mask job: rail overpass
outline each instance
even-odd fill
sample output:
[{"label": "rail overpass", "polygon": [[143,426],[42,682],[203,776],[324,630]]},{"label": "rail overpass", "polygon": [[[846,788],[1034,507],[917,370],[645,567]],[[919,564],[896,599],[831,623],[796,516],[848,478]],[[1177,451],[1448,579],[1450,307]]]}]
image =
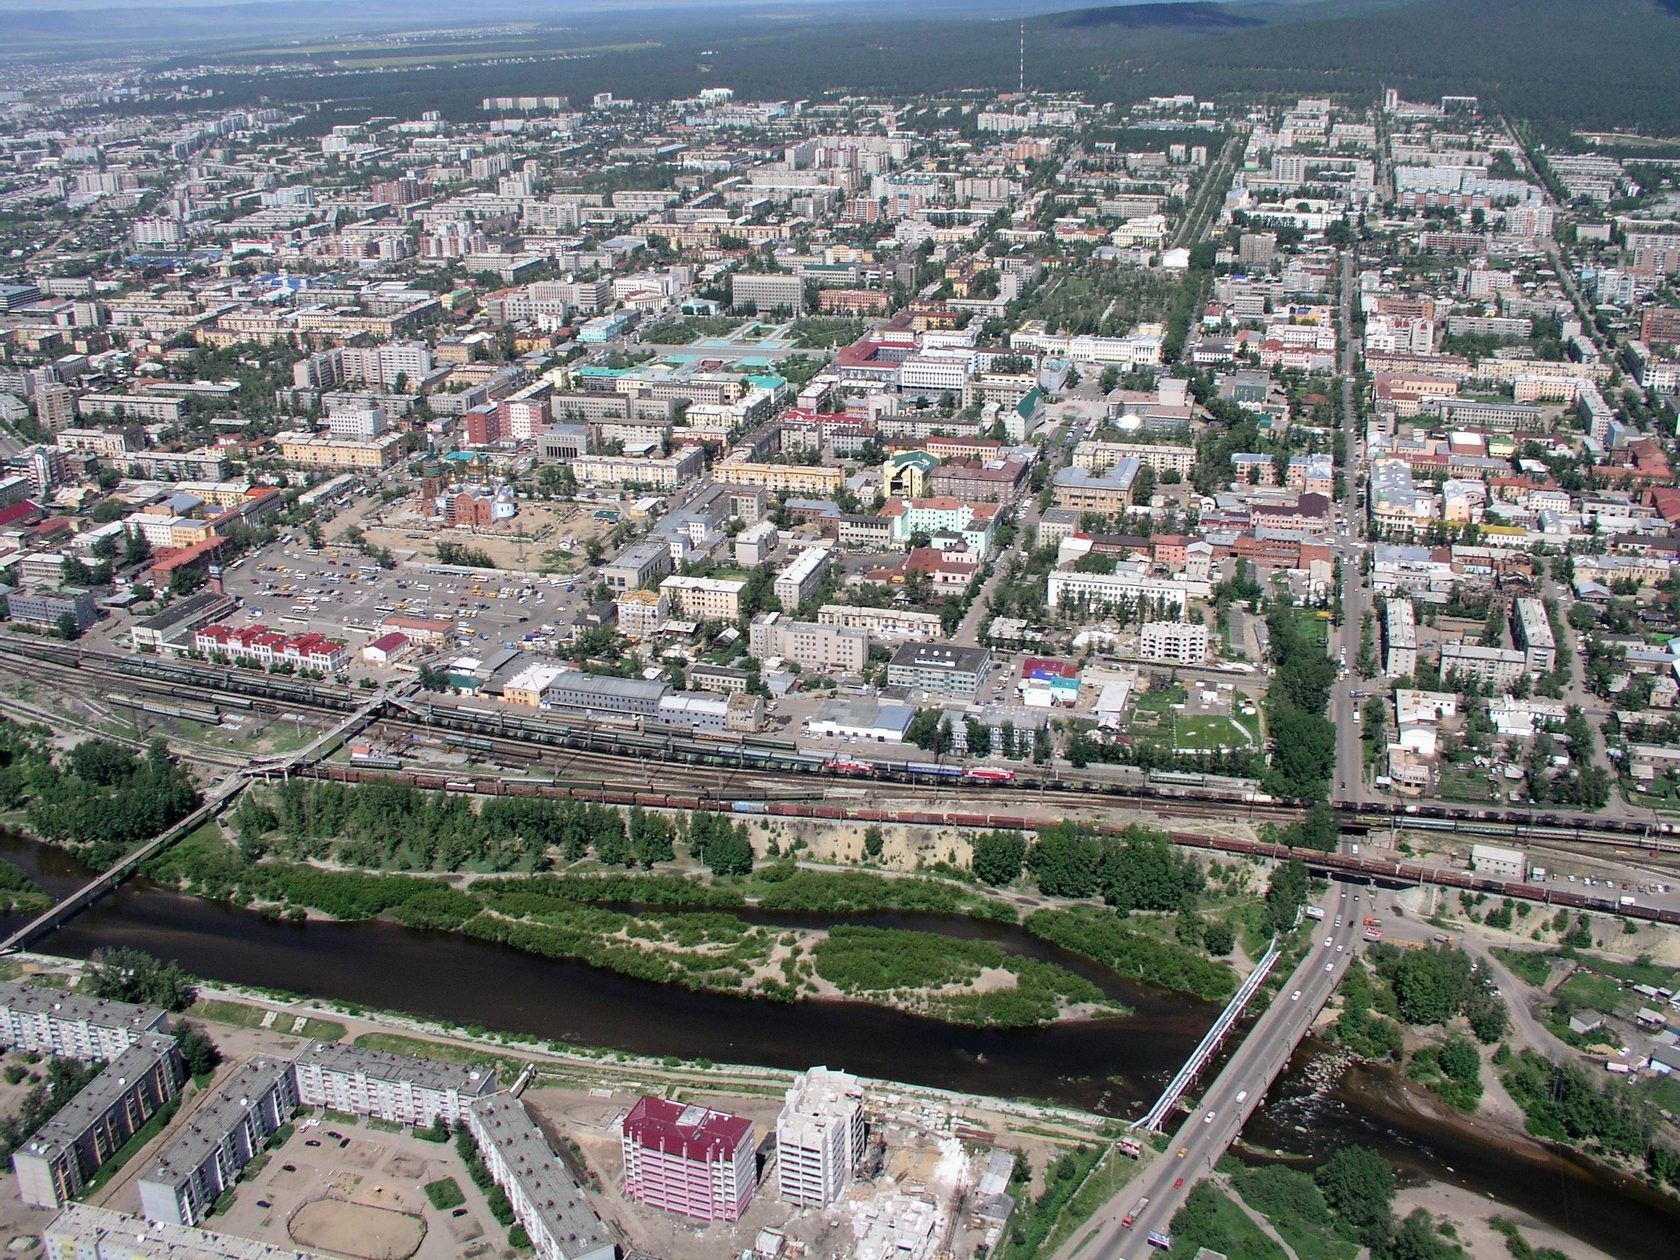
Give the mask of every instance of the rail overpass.
[{"label": "rail overpass", "polygon": [[1334,883],[1322,904],[1326,917],[1323,931],[1315,933],[1310,950],[1284,984],[1276,1001],[1261,1015],[1172,1138],[1164,1155],[1157,1157],[1056,1254],[1055,1260],[1143,1260],[1157,1253],[1147,1240],[1151,1233],[1170,1237],[1171,1222],[1198,1180],[1212,1172],[1316,1018],[1346,971],[1361,936],[1360,913],[1366,906],[1358,889]]}]

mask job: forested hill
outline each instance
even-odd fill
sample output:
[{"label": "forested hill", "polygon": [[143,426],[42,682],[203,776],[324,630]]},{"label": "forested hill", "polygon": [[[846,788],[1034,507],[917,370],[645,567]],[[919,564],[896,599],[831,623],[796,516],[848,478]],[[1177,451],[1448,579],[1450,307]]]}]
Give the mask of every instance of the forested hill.
[{"label": "forested hill", "polygon": [[[1387,85],[1416,100],[1475,93],[1494,108],[1532,119],[1554,135],[1571,126],[1680,134],[1680,93],[1674,90],[1680,57],[1680,0],[1263,0],[1222,4],[1197,0],[1066,10],[1027,18],[1026,71],[1028,87],[1126,101],[1167,93],[1348,94],[1371,100]],[[681,98],[713,84],[728,84],[743,99],[797,98],[832,91],[922,96],[958,89],[1011,89],[1018,79],[1019,35],[1016,21],[903,8],[868,13],[838,5],[809,10],[793,22],[746,10],[690,11],[651,22],[645,14],[625,13],[526,28],[470,41],[440,35],[404,52],[431,54],[437,62],[397,72],[379,63],[387,49],[250,46],[210,57],[219,66],[285,67],[254,74],[239,69],[199,80],[228,105],[273,101],[317,101],[327,93],[343,108],[398,115],[424,108],[476,119],[483,95],[566,94],[576,101],[605,90],[630,98]],[[207,55],[197,49],[174,60],[184,66]]]},{"label": "forested hill", "polygon": [[[1679,135],[1680,0],[1419,0],[1348,13],[1346,4],[1278,9],[1264,4],[1234,6],[1233,12],[1269,18],[1263,27],[1177,39],[1170,45],[1124,50],[1122,38],[1114,38],[1128,91],[1194,90],[1199,93],[1272,90],[1373,95],[1385,84],[1413,99],[1460,93],[1478,94],[1504,109],[1554,125],[1625,126]],[[1102,29],[1086,29],[1083,36],[1094,42],[1110,40]],[[1077,23],[1081,14],[1071,12],[1046,21]]]}]

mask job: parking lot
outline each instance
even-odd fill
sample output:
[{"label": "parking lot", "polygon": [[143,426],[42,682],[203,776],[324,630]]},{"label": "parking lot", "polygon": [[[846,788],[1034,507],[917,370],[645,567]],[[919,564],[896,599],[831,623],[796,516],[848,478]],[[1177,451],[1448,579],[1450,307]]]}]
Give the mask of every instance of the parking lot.
[{"label": "parking lot", "polygon": [[[394,614],[428,619],[448,628],[452,638],[447,650],[480,655],[509,644],[542,651],[555,643],[586,601],[586,581],[570,578],[483,580],[456,574],[426,572],[430,566],[418,561],[382,571],[352,548],[329,546],[314,552],[305,541],[288,537],[253,555],[225,574],[226,590],[246,605],[233,619],[235,625],[263,624],[282,634],[319,633],[348,641],[355,652],[370,639],[383,619]],[[374,673],[358,660],[352,672]]]}]

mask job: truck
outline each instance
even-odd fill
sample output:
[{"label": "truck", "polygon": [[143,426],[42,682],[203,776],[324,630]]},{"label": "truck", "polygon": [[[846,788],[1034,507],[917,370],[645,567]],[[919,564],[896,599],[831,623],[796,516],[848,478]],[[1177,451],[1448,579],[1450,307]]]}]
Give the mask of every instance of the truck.
[{"label": "truck", "polygon": [[1366,915],[1363,919],[1363,926],[1370,927],[1382,927],[1382,921],[1380,918]]},{"label": "truck", "polygon": [[1117,1147],[1122,1154],[1133,1159],[1141,1159],[1142,1145],[1138,1141],[1127,1138],[1121,1138],[1116,1143]]},{"label": "truck", "polygon": [[1450,946],[1455,943],[1453,936],[1442,934],[1437,934],[1432,937],[1434,942],[1444,944]]},{"label": "truck", "polygon": [[1305,912],[1307,917],[1322,921],[1325,917],[1325,912],[1323,908],[1319,906],[1308,906]]},{"label": "truck", "polygon": [[1150,1201],[1148,1195],[1139,1198],[1123,1217],[1121,1223],[1123,1228],[1131,1228],[1135,1223],[1137,1218],[1146,1208]]}]

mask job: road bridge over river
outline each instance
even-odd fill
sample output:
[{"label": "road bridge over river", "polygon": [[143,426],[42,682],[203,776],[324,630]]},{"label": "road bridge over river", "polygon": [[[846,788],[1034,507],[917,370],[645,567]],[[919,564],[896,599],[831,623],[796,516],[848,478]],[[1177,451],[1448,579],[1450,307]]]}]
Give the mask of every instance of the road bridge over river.
[{"label": "road bridge over river", "polygon": [[1368,904],[1359,888],[1333,883],[1322,904],[1326,918],[1309,951],[1280,990],[1277,1000],[1259,1017],[1191,1113],[1177,1129],[1164,1155],[1141,1172],[1057,1253],[1056,1260],[1144,1260],[1155,1253],[1148,1240],[1151,1233],[1170,1237],[1170,1224],[1197,1181],[1211,1173],[1340,982],[1362,936],[1361,914]]}]

